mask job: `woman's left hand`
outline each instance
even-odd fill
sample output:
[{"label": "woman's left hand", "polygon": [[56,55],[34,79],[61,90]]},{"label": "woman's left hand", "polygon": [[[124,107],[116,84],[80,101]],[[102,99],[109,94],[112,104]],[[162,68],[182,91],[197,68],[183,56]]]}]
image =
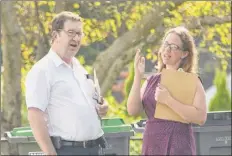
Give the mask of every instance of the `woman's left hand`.
[{"label": "woman's left hand", "polygon": [[171,96],[167,88],[160,84],[159,83],[156,89],[155,96],[155,100],[159,102],[160,103],[165,104],[169,104],[167,102],[168,100]]}]

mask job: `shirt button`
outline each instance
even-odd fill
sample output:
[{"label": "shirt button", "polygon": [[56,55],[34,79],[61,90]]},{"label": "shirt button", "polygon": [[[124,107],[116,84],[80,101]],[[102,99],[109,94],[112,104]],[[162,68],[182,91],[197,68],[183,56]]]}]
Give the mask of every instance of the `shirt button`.
[{"label": "shirt button", "polygon": [[44,120],[47,122],[48,120],[45,116]]}]

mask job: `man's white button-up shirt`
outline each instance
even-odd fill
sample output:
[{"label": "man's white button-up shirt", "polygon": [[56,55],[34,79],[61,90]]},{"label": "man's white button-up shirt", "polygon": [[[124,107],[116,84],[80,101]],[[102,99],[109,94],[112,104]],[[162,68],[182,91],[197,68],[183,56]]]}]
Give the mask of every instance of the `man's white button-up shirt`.
[{"label": "man's white button-up shirt", "polygon": [[59,136],[65,140],[82,141],[95,139],[103,135],[103,130],[102,132],[100,121],[95,108],[96,102],[93,98],[94,91],[93,82],[91,79],[87,79],[86,75],[87,73],[86,71],[77,59],[73,58],[72,63],[72,68],[61,59],[54,51],[50,50],[48,54],[43,58],[35,64],[29,72],[26,78],[26,103],[28,108],[31,107],[39,108],[40,110],[44,111],[49,131],[50,136]]}]

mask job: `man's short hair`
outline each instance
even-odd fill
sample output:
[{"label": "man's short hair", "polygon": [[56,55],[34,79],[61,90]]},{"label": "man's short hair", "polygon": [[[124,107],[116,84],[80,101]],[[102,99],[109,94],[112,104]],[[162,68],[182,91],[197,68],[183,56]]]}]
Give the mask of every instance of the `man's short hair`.
[{"label": "man's short hair", "polygon": [[52,21],[51,30],[51,32],[61,30],[59,29],[63,29],[64,25],[64,24],[67,20],[76,21],[80,21],[81,23],[81,17],[77,14],[71,12],[65,11],[64,11],[60,13],[55,16],[54,17]]}]

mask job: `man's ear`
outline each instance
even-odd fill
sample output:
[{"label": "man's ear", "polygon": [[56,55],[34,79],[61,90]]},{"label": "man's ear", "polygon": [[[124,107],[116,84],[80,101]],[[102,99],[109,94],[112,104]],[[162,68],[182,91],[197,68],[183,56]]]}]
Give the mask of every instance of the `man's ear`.
[{"label": "man's ear", "polygon": [[186,58],[189,54],[189,52],[188,51],[184,51],[182,54],[181,59],[182,59]]},{"label": "man's ear", "polygon": [[53,40],[57,37],[57,32],[55,31],[53,31],[51,35]]}]

